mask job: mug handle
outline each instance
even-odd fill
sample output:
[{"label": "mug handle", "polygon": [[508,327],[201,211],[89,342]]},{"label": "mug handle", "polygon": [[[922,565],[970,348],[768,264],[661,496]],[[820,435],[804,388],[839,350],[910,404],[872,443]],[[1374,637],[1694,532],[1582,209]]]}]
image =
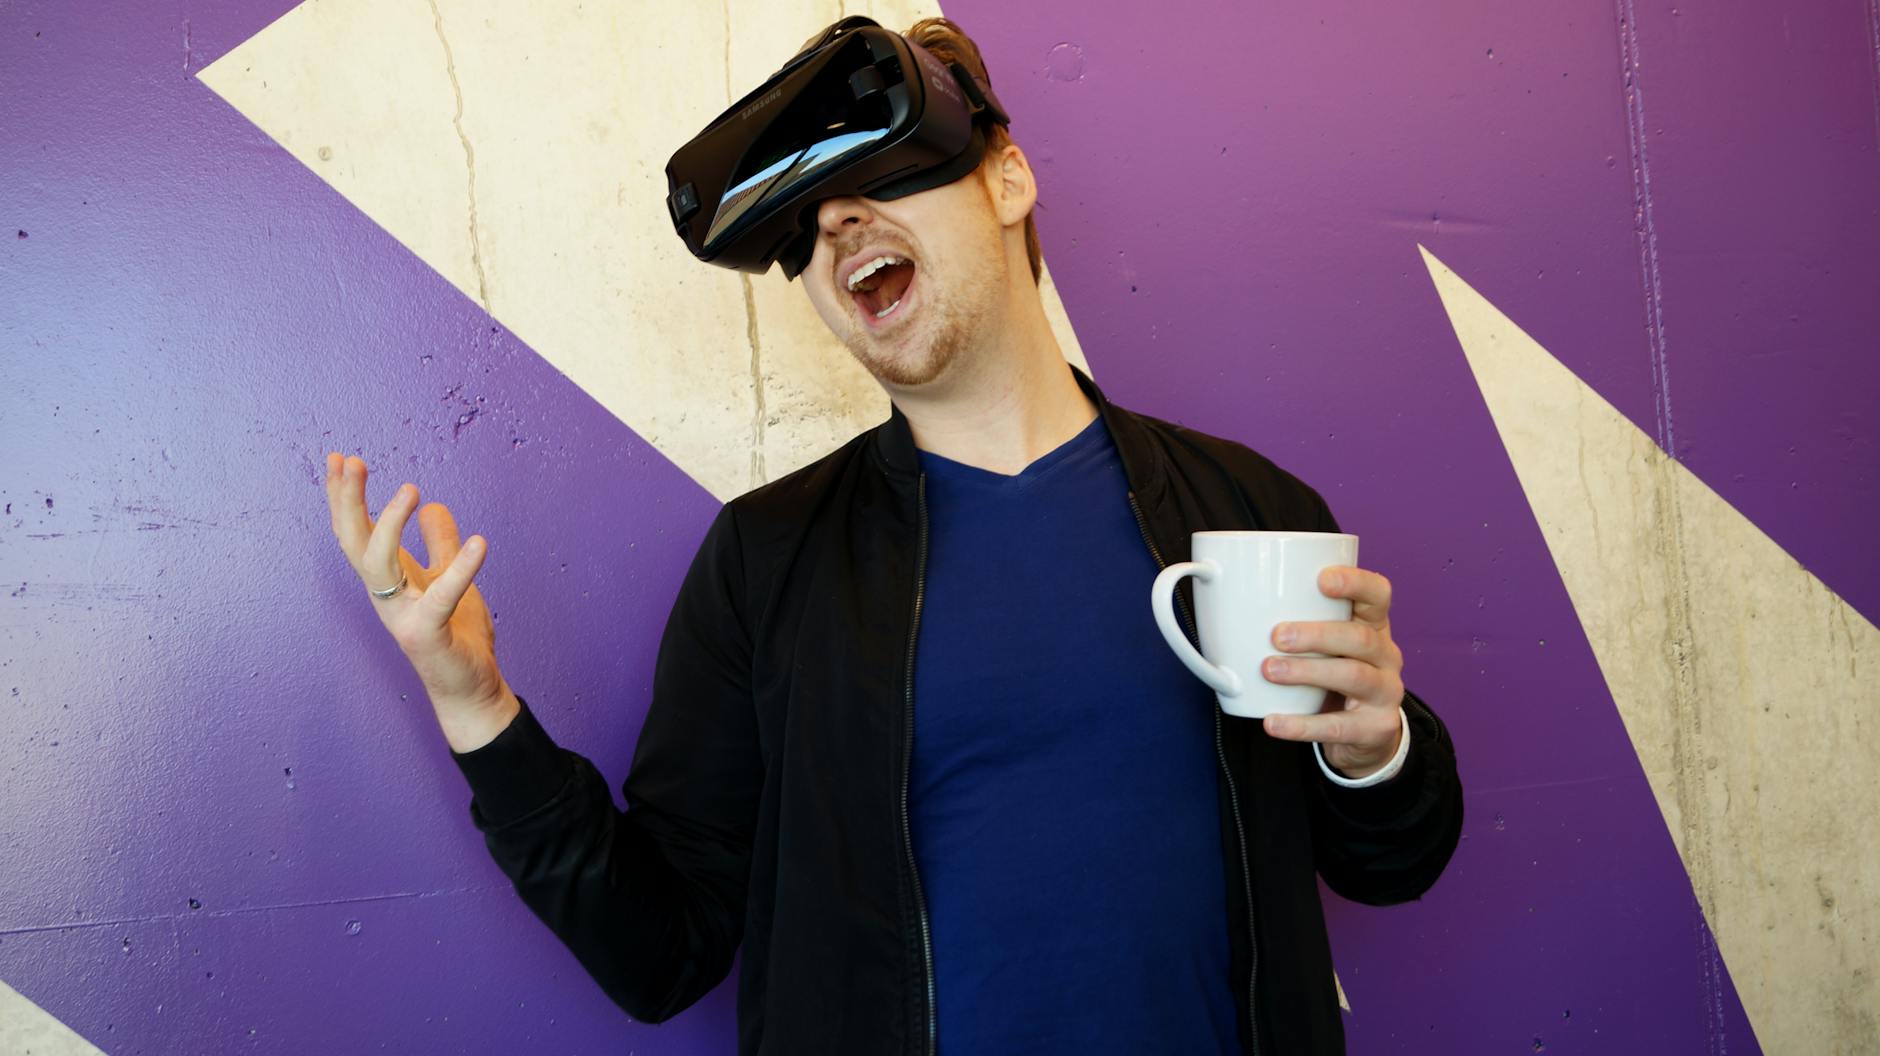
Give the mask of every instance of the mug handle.
[{"label": "mug handle", "polygon": [[1211,581],[1223,571],[1214,561],[1182,561],[1166,567],[1159,573],[1152,586],[1152,608],[1157,625],[1165,639],[1185,666],[1201,680],[1224,697],[1236,697],[1242,692],[1242,679],[1232,670],[1212,664],[1197,650],[1177,623],[1173,609],[1174,589],[1183,576],[1192,575],[1201,581]]}]

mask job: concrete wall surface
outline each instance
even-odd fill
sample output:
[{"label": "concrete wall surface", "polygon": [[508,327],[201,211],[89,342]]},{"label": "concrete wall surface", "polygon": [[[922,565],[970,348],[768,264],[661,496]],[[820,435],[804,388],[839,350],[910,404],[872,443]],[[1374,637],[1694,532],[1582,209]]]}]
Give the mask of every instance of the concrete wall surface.
[{"label": "concrete wall surface", "polygon": [[[848,6],[787,1],[657,4],[628,0],[18,0],[0,6],[0,828],[0,1052],[732,1052],[734,983],[660,1027],[629,1021],[519,901],[487,855],[421,689],[331,539],[321,483],[328,449],[366,458],[375,510],[406,480],[492,543],[477,583],[494,610],[504,670],[554,736],[620,783],[645,711],[655,649],[678,582],[718,504],[816,458],[887,416],[888,400],[787,281],[700,266],[673,236],[662,206],[670,151]],[[944,10],[977,38],[1039,181],[1047,311],[1067,352],[1121,405],[1249,444],[1318,488],[1392,584],[1407,680],[1451,725],[1467,792],[1468,825],[1448,873],[1423,900],[1380,910],[1326,898],[1352,1053],[1859,1053],[1880,1051],[1880,780],[1880,564],[1872,557],[1880,354],[1880,5],[1873,0],[1622,0],[1135,4],[950,0]],[[925,0],[856,7],[897,29],[941,9]]]}]

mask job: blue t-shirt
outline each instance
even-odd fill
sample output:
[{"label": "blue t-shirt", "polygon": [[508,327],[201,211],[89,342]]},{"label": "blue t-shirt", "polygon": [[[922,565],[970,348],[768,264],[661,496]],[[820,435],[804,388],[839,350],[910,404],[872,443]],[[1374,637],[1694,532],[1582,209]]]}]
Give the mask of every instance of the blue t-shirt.
[{"label": "blue t-shirt", "polygon": [[1157,569],[1127,500],[1128,484],[1101,415],[1073,438],[1009,477],[921,451],[929,513],[929,554],[916,648],[910,827],[930,920],[939,1052],[959,1056],[1042,1054],[1238,1053],[1213,734],[1214,694],[1180,664],[1156,630],[1148,594]]}]

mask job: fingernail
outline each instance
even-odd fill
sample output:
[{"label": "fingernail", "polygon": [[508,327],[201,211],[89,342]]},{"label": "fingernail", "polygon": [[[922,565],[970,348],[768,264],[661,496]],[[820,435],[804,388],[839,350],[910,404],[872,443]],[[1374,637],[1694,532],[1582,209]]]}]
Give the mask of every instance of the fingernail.
[{"label": "fingernail", "polygon": [[1269,672],[1272,676],[1279,677],[1287,676],[1289,664],[1285,661],[1276,659],[1269,663]]},{"label": "fingernail", "polygon": [[1289,623],[1281,623],[1276,632],[1276,642],[1282,646],[1290,646],[1294,644],[1295,636],[1294,626]]}]

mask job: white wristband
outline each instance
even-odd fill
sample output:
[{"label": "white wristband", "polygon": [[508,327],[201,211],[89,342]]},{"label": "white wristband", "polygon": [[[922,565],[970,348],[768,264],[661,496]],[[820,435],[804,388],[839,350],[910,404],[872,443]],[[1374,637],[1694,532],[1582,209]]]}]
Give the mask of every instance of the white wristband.
[{"label": "white wristband", "polygon": [[1379,770],[1363,778],[1353,779],[1340,776],[1326,762],[1319,742],[1313,742],[1313,748],[1321,770],[1328,779],[1341,786],[1351,788],[1369,787],[1386,781],[1395,776],[1403,767],[1409,746],[1410,732],[1407,715],[1400,706],[1399,711],[1401,734],[1395,756]]}]

